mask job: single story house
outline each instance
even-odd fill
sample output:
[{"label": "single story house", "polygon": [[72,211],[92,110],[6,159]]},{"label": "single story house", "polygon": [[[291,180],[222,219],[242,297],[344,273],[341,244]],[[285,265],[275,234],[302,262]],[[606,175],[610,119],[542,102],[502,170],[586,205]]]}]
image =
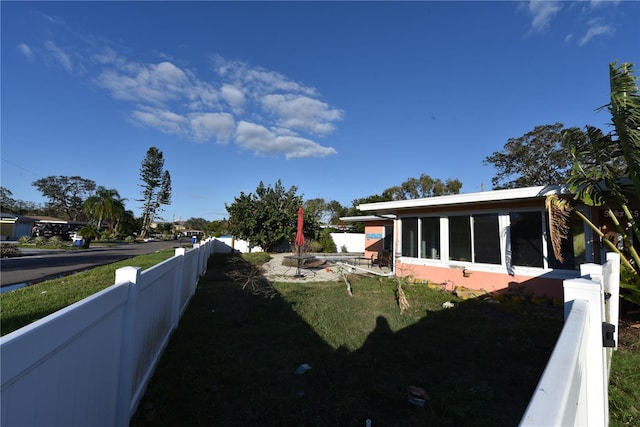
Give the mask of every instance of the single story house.
[{"label": "single story house", "polygon": [[[343,221],[365,221],[365,256],[384,258],[387,253],[396,276],[410,276],[415,280],[441,284],[452,288],[458,286],[493,293],[516,289],[560,299],[563,293],[562,280],[579,276],[579,265],[586,262],[599,262],[603,259],[604,248],[596,234],[577,216],[572,215],[568,237],[563,243],[561,260],[554,255],[549,236],[549,215],[545,207],[546,196],[553,194],[563,197],[573,197],[564,186],[539,186],[533,187],[441,196],[417,199],[360,204],[358,209],[370,215],[362,217],[344,217]],[[582,205],[579,210],[599,227],[606,226],[607,217],[600,211]]]},{"label": "single story house", "polygon": [[71,234],[78,231],[87,222],[73,221],[47,216],[23,216],[11,213],[2,213],[0,220],[2,240],[17,240],[24,236],[33,237],[38,236],[47,237],[58,236],[64,239],[69,239]]},{"label": "single story house", "polygon": [[58,236],[65,240],[69,240],[73,234],[85,225],[87,225],[87,222],[67,220],[48,216],[32,216],[35,222],[36,229],[34,231],[36,236],[48,237]]},{"label": "single story house", "polygon": [[1,240],[16,240],[23,236],[31,236],[33,227],[35,223],[35,219],[30,217],[19,215],[12,213],[0,213],[0,232]]}]

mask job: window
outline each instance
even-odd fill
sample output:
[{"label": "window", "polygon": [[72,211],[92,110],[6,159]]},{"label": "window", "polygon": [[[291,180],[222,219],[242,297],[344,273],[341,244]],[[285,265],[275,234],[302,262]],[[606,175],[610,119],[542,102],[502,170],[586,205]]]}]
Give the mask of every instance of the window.
[{"label": "window", "polygon": [[543,216],[541,212],[516,212],[510,214],[510,237],[512,264],[519,266],[543,267],[542,221]]},{"label": "window", "polygon": [[421,258],[434,259],[440,259],[440,217],[426,217],[421,219],[421,250],[420,254]]},{"label": "window", "polygon": [[466,261],[472,261],[471,256],[471,237],[470,216],[453,216],[449,218],[449,260]]},{"label": "window", "polygon": [[478,263],[501,264],[500,235],[499,236],[498,214],[481,214],[473,216],[473,234],[474,262]]},{"label": "window", "polygon": [[418,257],[417,249],[418,239],[418,218],[402,218],[402,256],[411,257]]}]

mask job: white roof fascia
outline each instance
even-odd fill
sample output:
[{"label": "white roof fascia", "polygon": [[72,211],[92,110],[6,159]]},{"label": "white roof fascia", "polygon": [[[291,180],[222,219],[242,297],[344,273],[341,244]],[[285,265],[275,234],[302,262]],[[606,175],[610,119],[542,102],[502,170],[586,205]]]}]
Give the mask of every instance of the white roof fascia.
[{"label": "white roof fascia", "polygon": [[390,211],[400,209],[455,205],[488,202],[540,198],[545,197],[550,194],[570,194],[568,187],[557,185],[551,185],[547,186],[541,186],[480,192],[450,195],[430,197],[417,199],[383,202],[361,204],[357,208],[362,211]]},{"label": "white roof fascia", "polygon": [[358,216],[340,217],[340,220],[344,222],[365,222],[385,220],[392,220],[397,219],[395,215],[388,214],[386,215],[368,215]]}]

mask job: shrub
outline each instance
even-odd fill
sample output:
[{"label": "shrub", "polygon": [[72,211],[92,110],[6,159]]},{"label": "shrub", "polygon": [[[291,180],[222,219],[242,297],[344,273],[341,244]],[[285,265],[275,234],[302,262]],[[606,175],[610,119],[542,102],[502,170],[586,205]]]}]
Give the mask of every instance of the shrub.
[{"label": "shrub", "polygon": [[115,237],[113,234],[109,233],[109,231],[104,231],[99,233],[98,239],[104,241],[113,241]]},{"label": "shrub", "polygon": [[322,252],[329,253],[335,253],[336,251],[336,247],[332,237],[331,236],[330,232],[332,232],[328,229],[324,229],[321,233],[320,239],[320,243],[322,246]]},{"label": "shrub", "polygon": [[124,241],[128,243],[133,243],[135,241],[135,237],[133,236],[126,236],[128,237],[124,238]]},{"label": "shrub", "polygon": [[31,240],[30,236],[25,235],[20,237],[19,236],[18,242],[21,244],[28,244],[32,241]]},{"label": "shrub", "polygon": [[48,239],[47,245],[52,246],[56,248],[61,248],[65,245],[64,244],[60,236],[52,236],[52,237]]},{"label": "shrub", "polygon": [[318,241],[314,240],[315,241],[311,241],[309,245],[310,249],[310,251],[315,253],[318,252],[322,252],[323,246],[322,248],[322,244]]},{"label": "shrub", "polygon": [[2,259],[3,258],[8,257],[12,257],[21,255],[21,253],[19,249],[16,245],[10,244],[0,244],[0,250]]},{"label": "shrub", "polygon": [[46,245],[47,241],[46,237],[42,236],[38,236],[34,238],[33,243],[37,246],[42,246]]}]

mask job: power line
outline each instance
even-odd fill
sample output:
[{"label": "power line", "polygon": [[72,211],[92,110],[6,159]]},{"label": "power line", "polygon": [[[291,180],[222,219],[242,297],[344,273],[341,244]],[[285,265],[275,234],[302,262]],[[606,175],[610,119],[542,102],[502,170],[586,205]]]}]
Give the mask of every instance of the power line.
[{"label": "power line", "polygon": [[1,160],[13,166],[23,170],[40,178],[42,178],[42,176],[41,175],[23,167],[23,166],[17,164],[8,160],[3,157],[1,157]]}]

